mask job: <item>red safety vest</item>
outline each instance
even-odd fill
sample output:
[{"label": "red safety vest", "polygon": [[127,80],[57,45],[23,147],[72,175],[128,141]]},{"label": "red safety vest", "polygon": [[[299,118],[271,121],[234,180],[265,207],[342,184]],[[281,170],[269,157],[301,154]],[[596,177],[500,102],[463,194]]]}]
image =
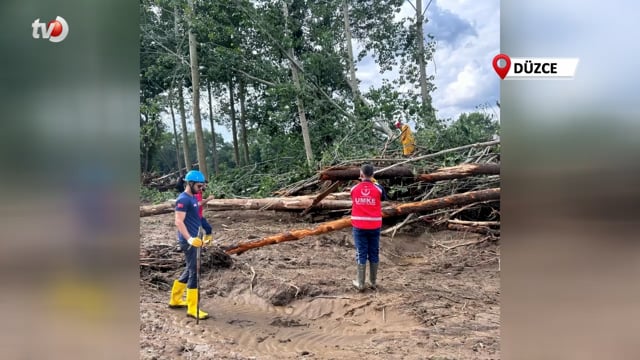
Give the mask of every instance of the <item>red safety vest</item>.
[{"label": "red safety vest", "polygon": [[352,205],[351,218],[352,226],[359,229],[376,229],[381,228],[382,224],[381,197],[383,191],[370,181],[364,181],[352,187],[351,192]]}]

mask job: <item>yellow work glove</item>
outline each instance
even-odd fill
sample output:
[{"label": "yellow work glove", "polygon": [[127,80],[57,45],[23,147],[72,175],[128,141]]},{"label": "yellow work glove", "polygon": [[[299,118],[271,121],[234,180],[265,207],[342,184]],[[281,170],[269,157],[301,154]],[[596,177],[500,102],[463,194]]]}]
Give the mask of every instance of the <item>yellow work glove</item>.
[{"label": "yellow work glove", "polygon": [[204,245],[208,245],[212,242],[213,238],[213,235],[211,234],[205,234],[203,238],[203,241]]},{"label": "yellow work glove", "polygon": [[191,237],[188,241],[189,244],[195,247],[200,247],[203,245],[203,241],[200,238],[196,237]]},{"label": "yellow work glove", "polygon": [[371,181],[372,183],[376,184],[379,182],[374,178],[372,176]]}]

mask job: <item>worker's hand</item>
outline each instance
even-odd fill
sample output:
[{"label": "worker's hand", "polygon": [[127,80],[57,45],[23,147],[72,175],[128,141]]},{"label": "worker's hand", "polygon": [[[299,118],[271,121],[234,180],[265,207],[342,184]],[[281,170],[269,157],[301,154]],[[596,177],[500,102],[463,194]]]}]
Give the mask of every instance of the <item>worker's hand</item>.
[{"label": "worker's hand", "polygon": [[212,193],[210,196],[208,196],[206,200],[207,202],[215,199],[215,197]]},{"label": "worker's hand", "polygon": [[213,235],[211,234],[205,234],[203,238],[203,241],[204,245],[208,245],[212,242],[213,238]]},{"label": "worker's hand", "polygon": [[203,241],[200,238],[196,237],[191,237],[188,241],[189,244],[195,247],[200,247],[203,245]]},{"label": "worker's hand", "polygon": [[375,184],[378,184],[378,182],[375,178],[371,177],[371,182]]}]

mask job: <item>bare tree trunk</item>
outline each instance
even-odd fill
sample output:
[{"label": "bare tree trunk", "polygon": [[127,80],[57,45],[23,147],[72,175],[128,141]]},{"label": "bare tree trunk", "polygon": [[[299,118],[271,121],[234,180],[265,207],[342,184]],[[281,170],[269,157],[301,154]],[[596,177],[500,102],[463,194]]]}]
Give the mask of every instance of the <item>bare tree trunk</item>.
[{"label": "bare tree trunk", "polygon": [[[215,199],[208,202],[205,206],[206,210],[220,211],[233,210],[250,210],[263,211],[267,210],[284,211],[298,211],[307,209],[313,204],[315,199],[310,196],[302,196],[298,197],[267,198],[257,199]],[[321,210],[346,210],[350,209],[352,205],[351,200],[336,200],[335,196],[328,196],[322,202],[314,204],[312,211]],[[175,208],[175,200],[171,200],[163,203],[154,205],[140,206],[140,217],[149,216],[173,212]],[[390,204],[388,201],[383,204]]]},{"label": "bare tree trunk", "polygon": [[357,78],[356,77],[355,65],[353,56],[352,35],[350,24],[349,15],[349,0],[343,0],[343,14],[346,46],[350,77],[349,84],[351,88],[354,95],[354,100],[358,99],[360,95]]},{"label": "bare tree trunk", "polygon": [[[360,167],[354,166],[337,166],[332,168],[321,171],[319,175],[320,180],[342,181],[357,180],[360,176]],[[384,171],[378,172],[374,175],[376,179],[414,178],[415,176],[413,172],[410,168],[403,166],[399,166]]]},{"label": "bare tree trunk", "polygon": [[[294,83],[294,85],[297,91],[296,100],[298,111],[301,128],[307,161],[308,165],[311,167],[313,164],[313,154],[311,146],[308,123],[306,117],[304,108],[304,104],[301,95],[301,88],[299,76],[297,67],[292,63],[291,66],[292,76]],[[291,53],[294,52],[290,49]]]},{"label": "bare tree trunk", "polygon": [[188,137],[188,132],[186,118],[186,113],[184,101],[183,84],[182,79],[178,85],[179,99],[179,109],[181,117],[182,135],[183,154],[186,170],[187,171],[192,170],[192,163],[190,160],[189,148]]},{"label": "bare tree trunk", "polygon": [[246,90],[244,80],[240,77],[239,82],[240,90],[239,88],[240,111],[240,124],[241,140],[243,151],[243,161],[245,165],[249,164],[249,152],[247,136],[246,121],[245,96]]},{"label": "bare tree trunk", "polygon": [[432,114],[432,102],[427,81],[426,68],[425,52],[423,27],[424,17],[423,19],[422,0],[416,0],[416,36],[418,56],[419,75],[419,80],[421,92],[422,108]]},{"label": "bare tree trunk", "polygon": [[[184,162],[187,171],[191,170],[191,163],[189,154],[188,133],[186,119],[186,114],[184,102],[183,85],[183,80],[181,75],[178,83],[178,94],[179,108],[181,119],[182,135],[182,142]],[[174,33],[177,40],[179,36],[178,23],[178,10],[177,5],[174,5]],[[176,66],[181,67],[182,64],[179,58]],[[176,47],[176,53],[180,53],[180,49]]]},{"label": "bare tree trunk", "polygon": [[495,229],[491,229],[485,226],[480,226],[462,225],[458,224],[448,223],[447,225],[447,229],[456,231],[469,232],[477,233],[485,235],[499,235],[501,230]]},{"label": "bare tree trunk", "polygon": [[[149,154],[148,146],[143,134],[143,137],[141,141],[143,146],[144,151],[143,156],[143,160],[142,169],[143,173],[148,171],[148,157],[149,159],[148,152]],[[140,116],[141,120],[141,124],[145,124],[148,120],[148,116],[145,114],[141,113]]]},{"label": "bare tree trunk", "polygon": [[[308,123],[306,118],[302,96],[302,89],[299,70],[296,63],[295,55],[292,48],[287,49],[292,75],[292,79],[296,90],[296,101],[301,128],[308,166],[312,167],[313,163],[313,154],[311,146]],[[285,35],[289,35],[287,20],[289,16],[286,2],[283,6],[283,13],[285,21]]]},{"label": "bare tree trunk", "polygon": [[179,148],[180,148],[178,135],[177,132],[176,122],[175,115],[173,107],[173,93],[172,89],[169,89],[169,102],[170,112],[172,120],[173,129],[175,145],[176,149],[176,155],[177,167],[179,172],[182,177],[182,169],[183,168],[180,157],[180,153]]},{"label": "bare tree trunk", "polygon": [[238,142],[236,121],[235,110],[234,101],[235,103],[234,93],[234,89],[233,76],[229,80],[229,105],[230,117],[231,121],[233,142],[234,152],[234,159],[236,166],[240,166],[240,162]]},{"label": "bare tree trunk", "polygon": [[149,170],[149,150],[148,146],[145,145],[145,149],[144,164],[144,168],[145,172],[148,172]]},{"label": "bare tree trunk", "polygon": [[313,201],[311,205],[304,210],[301,214],[301,215],[305,215],[310,211],[320,202],[334,191],[341,185],[342,185],[342,181],[336,181],[324,191],[317,196]]},{"label": "bare tree trunk", "polygon": [[[369,102],[364,98],[359,90],[358,81],[356,75],[355,63],[353,55],[352,34],[349,15],[349,0],[343,0],[343,12],[344,28],[346,48],[347,58],[349,70],[349,78],[347,82],[352,90],[354,104],[360,104],[365,107],[370,107]],[[393,135],[393,132],[388,127],[385,122],[375,118],[373,119],[374,125],[374,129],[386,134],[390,139]]]},{"label": "bare tree trunk", "polygon": [[189,48],[192,85],[192,93],[193,95],[192,102],[197,154],[199,170],[204,174],[205,178],[208,178],[206,162],[206,156],[204,144],[204,139],[202,129],[200,107],[200,80],[197,51],[197,41],[191,28],[192,22],[193,12],[195,12],[194,4],[194,0],[187,0],[192,13],[187,17],[189,25],[189,31],[188,35],[189,39]]},{"label": "bare tree trunk", "polygon": [[217,176],[219,172],[219,168],[217,148],[215,129],[213,117],[212,101],[211,88],[211,80],[207,81],[207,85],[209,104],[209,113],[211,129],[212,141],[212,151],[214,170],[214,174]]},{"label": "bare tree trunk", "polygon": [[457,166],[441,168],[434,172],[427,174],[421,174],[417,176],[418,180],[426,182],[432,182],[462,178],[475,175],[493,175],[500,174],[500,164],[463,164]]}]

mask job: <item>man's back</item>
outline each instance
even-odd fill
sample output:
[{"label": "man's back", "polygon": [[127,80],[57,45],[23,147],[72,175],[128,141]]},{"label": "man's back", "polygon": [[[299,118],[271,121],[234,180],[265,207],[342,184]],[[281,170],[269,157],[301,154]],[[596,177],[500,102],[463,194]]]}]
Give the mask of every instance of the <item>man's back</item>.
[{"label": "man's back", "polygon": [[381,203],[384,191],[380,186],[371,182],[372,181],[365,180],[353,187],[350,192],[352,201],[352,212],[351,216],[352,222],[352,226],[356,228],[367,229],[375,229],[381,227],[382,223],[381,210]]}]

